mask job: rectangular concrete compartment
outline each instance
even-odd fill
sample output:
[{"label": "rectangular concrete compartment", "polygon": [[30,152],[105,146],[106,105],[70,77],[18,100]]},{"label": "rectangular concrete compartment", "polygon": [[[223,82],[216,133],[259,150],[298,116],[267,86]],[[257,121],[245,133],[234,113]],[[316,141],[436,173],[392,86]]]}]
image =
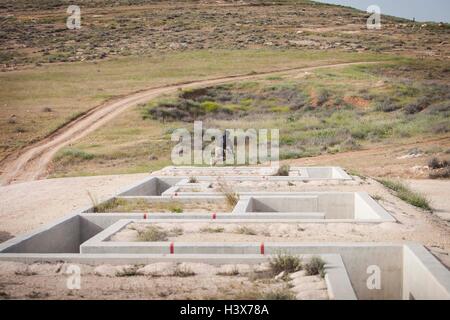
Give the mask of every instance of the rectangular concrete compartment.
[{"label": "rectangular concrete compartment", "polygon": [[241,198],[232,213],[240,213],[244,212],[251,213],[270,213],[304,213],[306,219],[345,220],[383,222],[391,222],[395,221],[392,216],[388,213],[370,197],[367,193],[353,192],[306,192],[293,195],[280,194],[248,196]]},{"label": "rectangular concrete compartment", "polygon": [[289,176],[276,176],[278,167],[203,167],[181,166],[177,167],[171,166],[157,172],[158,176],[173,176],[188,177],[193,176],[202,179],[213,179],[216,177],[221,176],[225,180],[245,179],[250,180],[257,178],[280,180],[292,179],[297,180],[350,180],[352,179],[345,171],[338,167],[291,167],[289,171]]}]

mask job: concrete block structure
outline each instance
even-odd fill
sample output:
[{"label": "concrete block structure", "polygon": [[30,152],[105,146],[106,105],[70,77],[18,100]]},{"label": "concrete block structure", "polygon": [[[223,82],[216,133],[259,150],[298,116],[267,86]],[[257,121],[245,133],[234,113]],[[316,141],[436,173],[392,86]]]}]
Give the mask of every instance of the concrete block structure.
[{"label": "concrete block structure", "polygon": [[[298,223],[328,224],[333,223],[363,224],[374,225],[384,223],[395,223],[395,219],[365,192],[268,192],[252,191],[251,183],[247,190],[236,192],[239,199],[228,212],[197,211],[179,213],[136,210],[129,212],[99,212],[98,207],[84,208],[26,235],[16,237],[0,245],[0,260],[28,262],[51,262],[62,261],[95,264],[139,264],[165,261],[182,262],[205,262],[213,264],[248,263],[260,263],[280,253],[297,255],[307,259],[319,255],[326,263],[325,279],[329,296],[333,299],[450,299],[450,272],[429,252],[421,245],[416,243],[331,243],[299,241],[272,242],[256,241],[194,241],[115,241],[114,236],[135,222],[143,226],[163,224],[192,224],[209,223],[220,225],[233,224],[242,225],[251,224],[268,225],[276,223],[290,225]],[[288,181],[324,181],[337,180],[345,183],[353,180],[342,169],[334,167],[326,168],[291,168],[288,177],[274,176],[275,168],[219,168],[169,167],[120,192],[115,197],[103,200],[102,204],[120,199],[121,203],[138,200],[141,205],[167,204],[175,201],[180,204],[190,204],[201,201],[211,204],[224,202],[226,197],[214,188],[223,181],[233,182],[242,181],[261,183],[277,180]],[[379,285],[371,285],[370,278],[380,272]]]}]

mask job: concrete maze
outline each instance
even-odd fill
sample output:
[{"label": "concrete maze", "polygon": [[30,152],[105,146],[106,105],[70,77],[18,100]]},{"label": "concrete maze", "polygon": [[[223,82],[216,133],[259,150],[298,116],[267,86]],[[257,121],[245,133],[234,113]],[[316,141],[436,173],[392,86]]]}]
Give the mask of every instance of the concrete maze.
[{"label": "concrete maze", "polygon": [[146,264],[160,262],[202,262],[214,265],[233,264],[261,264],[280,254],[298,256],[307,261],[318,257],[325,262],[324,280],[327,297],[333,299],[450,299],[450,273],[421,243],[390,242],[354,242],[344,234],[336,241],[310,241],[318,235],[306,232],[308,228],[321,228],[327,232],[354,226],[367,226],[373,228],[383,225],[395,225],[397,220],[366,192],[360,182],[338,167],[306,168],[298,167],[290,168],[288,176],[278,176],[276,168],[228,167],[217,168],[167,167],[142,181],[93,206],[71,214],[30,234],[14,238],[0,245],[0,260],[10,260],[30,263],[63,261],[90,264]]}]

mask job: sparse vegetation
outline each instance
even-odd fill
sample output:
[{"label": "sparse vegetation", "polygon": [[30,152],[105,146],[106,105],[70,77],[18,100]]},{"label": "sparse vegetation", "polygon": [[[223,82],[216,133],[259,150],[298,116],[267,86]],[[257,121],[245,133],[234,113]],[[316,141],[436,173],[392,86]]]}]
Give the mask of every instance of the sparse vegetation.
[{"label": "sparse vegetation", "polygon": [[326,263],[324,262],[322,258],[316,256],[312,257],[310,261],[309,261],[303,265],[303,269],[306,271],[306,275],[310,276],[315,275],[319,275],[322,277],[326,276],[325,275],[325,267]]},{"label": "sparse vegetation", "polygon": [[218,190],[224,195],[228,205],[231,208],[235,207],[239,200],[239,196],[238,193],[234,192],[233,190],[228,184],[221,182],[219,185]]},{"label": "sparse vegetation", "polygon": [[207,201],[208,200],[200,201],[185,202],[177,201],[148,201],[144,199],[134,199],[114,198],[110,200],[99,204],[94,207],[94,212],[145,212],[143,213],[162,212],[178,213],[196,211],[196,212],[226,211],[228,207],[227,203],[225,201],[221,202]]},{"label": "sparse vegetation", "polygon": [[186,277],[195,276],[196,274],[195,272],[188,267],[186,266],[182,266],[178,265],[175,270],[172,276],[177,277]]},{"label": "sparse vegetation", "polygon": [[298,271],[302,269],[302,261],[300,257],[287,254],[283,253],[278,253],[275,257],[271,257],[269,262],[271,270],[274,275],[277,275],[282,272],[291,273]]},{"label": "sparse vegetation", "polygon": [[280,289],[270,291],[262,294],[261,299],[264,300],[295,300],[295,296],[293,292],[289,290],[288,286]]},{"label": "sparse vegetation", "polygon": [[225,231],[226,230],[222,227],[204,227],[200,229],[201,234],[202,233],[221,233]]},{"label": "sparse vegetation", "polygon": [[163,228],[156,226],[149,226],[143,231],[139,231],[138,234],[138,241],[153,242],[163,241],[167,241],[168,236],[168,232],[161,229]]},{"label": "sparse vegetation", "polygon": [[290,166],[285,164],[286,165],[281,165],[278,169],[276,175],[277,176],[289,176]]},{"label": "sparse vegetation", "polygon": [[183,209],[181,205],[176,204],[172,204],[168,207],[170,211],[170,212],[175,213],[182,213],[183,211]]},{"label": "sparse vegetation", "polygon": [[399,181],[395,181],[384,179],[380,179],[379,182],[389,189],[395,192],[395,195],[404,201],[414,206],[430,211],[432,210],[430,205],[428,199],[422,195],[412,190],[406,185]]},{"label": "sparse vegetation", "polygon": [[439,160],[438,158],[434,157],[429,160],[428,165],[428,166],[431,170],[428,176],[432,179],[445,179],[450,178],[450,162],[446,160]]},{"label": "sparse vegetation", "polygon": [[198,183],[198,179],[195,177],[193,177],[191,176],[188,181],[190,183]]},{"label": "sparse vegetation", "polygon": [[237,228],[236,227],[235,233],[239,234],[250,235],[257,235],[257,232],[254,230],[246,226],[241,226]]}]

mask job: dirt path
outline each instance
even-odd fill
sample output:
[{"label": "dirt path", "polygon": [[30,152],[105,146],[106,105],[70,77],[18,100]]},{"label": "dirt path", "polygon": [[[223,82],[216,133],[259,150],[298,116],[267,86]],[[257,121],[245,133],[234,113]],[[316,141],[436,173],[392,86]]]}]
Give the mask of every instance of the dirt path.
[{"label": "dirt path", "polygon": [[279,75],[310,71],[325,68],[343,67],[351,65],[376,63],[378,62],[354,62],[352,63],[342,63],[317,66],[286,69],[249,75],[230,76],[221,78],[189,82],[144,90],[95,107],[85,114],[69,123],[48,137],[35,144],[29,146],[9,156],[0,165],[2,174],[0,181],[2,185],[9,184],[13,182],[36,180],[47,176],[48,165],[55,154],[59,149],[85,136],[106,123],[128,108],[136,105],[140,103],[144,103],[160,95],[169,93],[181,88],[188,88],[215,85],[229,82],[255,79],[270,75]]}]

